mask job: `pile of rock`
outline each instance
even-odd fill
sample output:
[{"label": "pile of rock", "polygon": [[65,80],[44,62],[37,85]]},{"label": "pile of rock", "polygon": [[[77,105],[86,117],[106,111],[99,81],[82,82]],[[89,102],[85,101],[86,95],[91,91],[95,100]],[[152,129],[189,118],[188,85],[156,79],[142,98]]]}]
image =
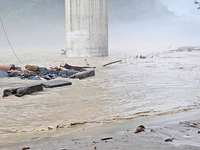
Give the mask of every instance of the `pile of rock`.
[{"label": "pile of rock", "polygon": [[[25,68],[27,70],[23,70],[19,67],[14,66],[16,65],[0,65],[0,78],[7,77],[18,77],[22,79],[37,80],[42,80],[44,79],[49,80],[54,79],[58,77],[68,78],[73,75],[80,72],[86,72],[88,71],[84,68],[91,68],[89,67],[85,67],[71,66],[66,63],[65,65],[62,65],[54,67],[46,68],[47,67],[42,67],[31,65],[26,65]],[[91,75],[89,76],[94,76],[94,73]],[[94,70],[90,70],[93,72],[94,72]],[[74,79],[74,76],[73,77]]]}]

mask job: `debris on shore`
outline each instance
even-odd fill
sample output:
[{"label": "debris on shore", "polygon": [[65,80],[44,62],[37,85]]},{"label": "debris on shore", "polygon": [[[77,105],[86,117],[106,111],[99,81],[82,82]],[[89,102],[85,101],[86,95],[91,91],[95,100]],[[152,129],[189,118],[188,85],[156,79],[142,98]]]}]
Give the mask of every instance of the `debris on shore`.
[{"label": "debris on shore", "polygon": [[[66,63],[63,65],[48,68],[44,67],[41,67],[33,65],[26,65],[25,68],[27,70],[23,70],[19,67],[14,66],[16,65],[0,65],[0,78],[11,77],[17,77],[22,79],[35,80],[50,80],[54,79],[58,77],[76,79],[74,78],[82,79],[90,77],[95,76],[95,70],[94,72],[95,67],[86,67],[72,66]],[[22,96],[31,94],[36,92],[43,91],[43,87],[48,88],[60,87],[63,86],[72,85],[72,83],[68,81],[60,80],[56,80],[54,81],[50,81],[34,85],[28,85],[20,87],[14,88],[5,89],[3,92],[3,97],[14,95],[18,97],[22,97]]]},{"label": "debris on shore", "polygon": [[139,125],[136,127],[136,131],[133,133],[137,133],[135,134],[142,132],[146,131],[145,130],[145,127],[143,125]]},{"label": "debris on shore", "polygon": [[30,149],[30,147],[23,147],[22,150],[26,150]]},{"label": "debris on shore", "polygon": [[[22,79],[37,80],[50,80],[54,79],[58,77],[69,78],[76,78],[83,79],[87,77],[90,77],[95,75],[94,69],[96,68],[94,67],[88,67],[71,66],[66,63],[63,65],[52,67],[47,68],[45,67],[41,67],[33,65],[27,65],[25,66],[25,70],[23,70],[19,67],[17,67],[14,65],[0,65],[0,78],[11,77],[17,77]],[[77,74],[78,73],[80,74]]]}]

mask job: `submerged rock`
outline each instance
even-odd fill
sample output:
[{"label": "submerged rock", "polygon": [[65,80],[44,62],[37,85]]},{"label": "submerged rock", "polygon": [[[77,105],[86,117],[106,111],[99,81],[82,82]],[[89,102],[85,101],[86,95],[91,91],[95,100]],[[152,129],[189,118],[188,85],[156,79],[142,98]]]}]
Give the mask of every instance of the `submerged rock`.
[{"label": "submerged rock", "polygon": [[40,76],[35,76],[31,79],[34,80],[42,80],[38,77]]},{"label": "submerged rock", "polygon": [[37,84],[35,85],[29,85],[22,87],[17,88],[5,89],[3,92],[3,97],[8,97],[6,96],[14,95],[18,97],[22,97],[22,96],[31,94],[35,92],[42,91],[43,89],[43,88],[42,84]]},{"label": "submerged rock", "polygon": [[70,69],[68,70],[60,71],[59,74],[59,76],[66,78],[67,78],[72,75],[76,73],[74,69]]},{"label": "submerged rock", "polygon": [[70,78],[77,78],[82,79],[90,77],[95,76],[95,71],[93,70],[88,70],[90,71],[86,71],[80,72],[70,76]]},{"label": "submerged rock", "polygon": [[8,73],[4,71],[0,70],[0,78],[3,78],[8,77]]}]

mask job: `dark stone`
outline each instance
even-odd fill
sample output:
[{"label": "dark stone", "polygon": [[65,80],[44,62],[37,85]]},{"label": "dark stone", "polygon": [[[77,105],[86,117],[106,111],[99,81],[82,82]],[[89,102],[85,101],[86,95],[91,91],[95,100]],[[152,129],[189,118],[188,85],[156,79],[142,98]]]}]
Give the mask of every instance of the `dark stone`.
[{"label": "dark stone", "polygon": [[21,70],[21,67],[17,67],[15,66],[14,70]]},{"label": "dark stone", "polygon": [[8,71],[7,74],[8,72],[8,77],[18,77],[19,72],[18,74],[18,72]]},{"label": "dark stone", "polygon": [[109,138],[103,138],[101,139],[102,141],[114,139],[111,137],[107,137]]},{"label": "dark stone", "polygon": [[66,78],[67,78],[72,75],[76,73],[74,69],[70,69],[67,71],[68,70],[62,71],[59,72],[59,76]]},{"label": "dark stone", "polygon": [[24,80],[26,78],[23,76],[19,76],[21,77],[19,78]]},{"label": "dark stone", "polygon": [[59,75],[59,71],[58,71],[55,69],[51,71],[49,71],[49,74],[53,74],[57,76]]},{"label": "dark stone", "polygon": [[64,78],[68,78],[67,71],[61,71],[59,72],[59,76],[60,76]]},{"label": "dark stone", "polygon": [[8,77],[8,73],[4,71],[0,70],[0,78],[3,78]]},{"label": "dark stone", "polygon": [[23,147],[22,150],[26,150],[31,148],[30,147]]},{"label": "dark stone", "polygon": [[16,65],[14,64],[9,65],[11,66],[10,70],[21,70],[21,67],[14,66]]},{"label": "dark stone", "polygon": [[58,87],[70,85],[72,85],[72,83],[68,81],[58,80],[54,81],[49,81],[45,83],[42,83],[45,88],[49,88]]},{"label": "dark stone", "polygon": [[68,76],[70,76],[77,73],[76,72],[74,69],[70,69],[69,71],[68,69]]},{"label": "dark stone", "polygon": [[85,71],[77,73],[69,77],[72,78],[76,78],[83,79],[88,77],[95,76],[95,71],[93,70],[88,70],[90,71]]},{"label": "dark stone", "polygon": [[47,75],[52,79],[55,79],[57,76],[58,75],[52,74]]},{"label": "dark stone", "polygon": [[166,139],[165,142],[172,142],[174,140],[170,138],[168,139]]},{"label": "dark stone", "polygon": [[45,75],[41,76],[41,77],[47,80],[51,80],[52,78],[48,75]]},{"label": "dark stone", "polygon": [[44,67],[39,67],[39,75],[45,75],[49,73],[48,69]]},{"label": "dark stone", "polygon": [[40,76],[35,76],[31,79],[34,80],[42,80],[38,77]]},{"label": "dark stone", "polygon": [[5,89],[3,92],[3,97],[8,97],[6,96],[14,95],[18,97],[22,97],[22,96],[31,94],[38,91],[42,91],[43,89],[43,88],[42,84],[39,84],[35,85],[31,85],[17,88]]}]

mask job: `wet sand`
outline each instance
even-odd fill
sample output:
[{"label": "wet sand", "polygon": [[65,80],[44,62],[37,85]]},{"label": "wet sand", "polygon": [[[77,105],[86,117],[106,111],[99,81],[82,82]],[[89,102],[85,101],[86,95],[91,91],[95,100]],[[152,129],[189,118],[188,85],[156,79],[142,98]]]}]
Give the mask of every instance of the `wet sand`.
[{"label": "wet sand", "polygon": [[[157,150],[169,150],[173,149],[178,150],[184,150],[188,149],[195,150],[200,150],[199,138],[200,140],[200,132],[199,134],[200,128],[199,109],[188,111],[180,113],[161,116],[157,116],[144,118],[139,118],[132,120],[105,124],[101,126],[85,130],[68,135],[55,138],[49,137],[45,139],[36,139],[8,146],[7,148],[3,148],[3,150],[12,150],[19,149],[25,146],[29,146],[33,150],[91,150],[111,150],[109,149],[118,150],[134,150],[132,149],[140,150],[144,149]],[[146,128],[145,131],[135,135],[135,129],[139,124],[143,124]],[[113,139],[102,141],[101,138],[107,138],[112,137]],[[170,142],[165,142],[165,140],[169,138],[173,140]]]}]

